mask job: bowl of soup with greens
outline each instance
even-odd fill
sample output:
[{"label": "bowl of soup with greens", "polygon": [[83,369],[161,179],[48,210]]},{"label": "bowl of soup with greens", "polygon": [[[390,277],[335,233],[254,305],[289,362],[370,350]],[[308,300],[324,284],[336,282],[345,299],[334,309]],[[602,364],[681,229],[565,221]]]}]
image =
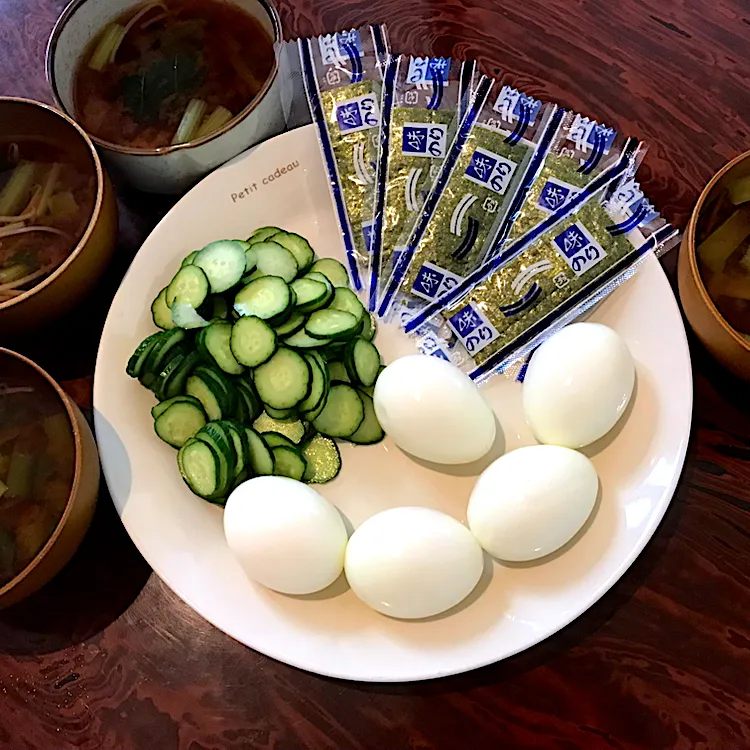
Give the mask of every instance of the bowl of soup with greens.
[{"label": "bowl of soup with greens", "polygon": [[79,302],[95,285],[104,271],[115,247],[117,212],[114,194],[92,142],[72,120],[48,106],[28,100],[0,97],[0,330],[7,335],[48,324]]},{"label": "bowl of soup with greens", "polygon": [[16,353],[0,348],[0,608],[7,607],[34,592],[58,572],[78,547],[91,521],[97,498],[99,479],[98,455],[91,431],[78,408],[48,374],[28,359]]},{"label": "bowl of soup with greens", "polygon": [[277,49],[282,36],[276,11],[261,0],[149,0],[125,5],[119,0],[77,0],[62,13],[48,46],[48,76],[59,105],[82,126],[111,161],[137,187],[154,192],[180,192],[216,166],[263,139],[282,131],[283,119],[277,81]]}]

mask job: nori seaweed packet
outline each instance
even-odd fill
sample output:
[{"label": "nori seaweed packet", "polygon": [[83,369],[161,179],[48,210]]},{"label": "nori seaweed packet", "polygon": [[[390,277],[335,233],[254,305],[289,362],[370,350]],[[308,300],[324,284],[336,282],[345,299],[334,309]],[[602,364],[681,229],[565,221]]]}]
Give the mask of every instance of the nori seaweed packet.
[{"label": "nori seaweed packet", "polygon": [[[575,213],[545,233],[529,248],[499,268],[443,313],[446,322],[438,338],[455,344],[450,358],[479,383],[501,372],[514,375],[530,352],[553,333],[574,320],[633,275],[650,253],[659,256],[679,242],[679,233],[654,210],[636,183],[627,181],[619,187],[601,190]],[[433,349],[434,330],[427,330],[428,349]]]},{"label": "nori seaweed packet", "polygon": [[386,67],[381,100],[381,127],[377,162],[374,213],[370,246],[369,310],[376,310],[380,289],[380,279],[390,277],[392,257],[399,239],[414,223],[444,160],[473,83],[476,67],[474,61],[458,63],[450,58],[390,56]]},{"label": "nori seaweed packet", "polygon": [[347,263],[352,285],[358,291],[362,291],[369,263],[369,232],[375,181],[374,168],[380,124],[380,102],[383,71],[388,53],[385,26],[374,25],[297,41],[302,76],[311,113],[317,129],[346,253]]},{"label": "nori seaweed packet", "polygon": [[556,129],[554,118],[558,108],[552,104],[545,104],[508,86],[501,86],[491,79],[484,77],[479,83],[422,212],[411,232],[384,288],[378,312],[382,318],[388,315],[399,290],[429,302],[454,286],[476,268],[508,221],[517,191],[522,188],[538,148],[546,150]]},{"label": "nori seaweed packet", "polygon": [[538,177],[530,188],[512,223],[506,237],[498,236],[490,255],[499,252],[505,244],[512,243],[561,207],[580,190],[588,185],[619,158],[627,139],[615,130],[574,112],[567,112],[562,119],[548,152]]}]

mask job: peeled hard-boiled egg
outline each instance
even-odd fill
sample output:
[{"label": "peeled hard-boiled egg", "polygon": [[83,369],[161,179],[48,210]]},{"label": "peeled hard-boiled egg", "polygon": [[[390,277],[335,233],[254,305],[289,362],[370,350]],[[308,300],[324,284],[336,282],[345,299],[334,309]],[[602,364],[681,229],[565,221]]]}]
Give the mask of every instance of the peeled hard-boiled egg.
[{"label": "peeled hard-boiled egg", "polygon": [[316,592],[330,585],[342,572],[348,535],[337,509],[311,487],[289,478],[270,476],[260,476],[240,484],[228,498],[224,515],[224,528],[228,546],[250,579],[276,591],[289,594],[304,594]]},{"label": "peeled hard-boiled egg", "polygon": [[483,571],[483,552],[470,531],[455,519],[443,513],[423,507],[400,507],[381,512],[368,519],[353,533],[346,550],[345,573],[353,591],[365,604],[384,614],[403,619],[425,618],[442,612],[461,602],[476,586]]},{"label": "peeled hard-boiled egg", "polygon": [[541,445],[517,449],[494,461],[479,477],[471,495],[467,512],[469,528],[483,548],[494,557],[508,561],[527,561],[543,557],[559,549],[579,531],[593,510],[598,492],[599,480],[595,469],[590,460],[579,452],[559,446]]},{"label": "peeled hard-boiled egg", "polygon": [[590,444],[609,432],[625,412],[632,396],[635,380],[635,366],[628,347],[617,333],[604,325],[593,323],[577,323],[568,326],[552,336],[535,351],[528,366],[523,385],[523,406],[526,419],[537,440],[542,443],[577,448]]},{"label": "peeled hard-boiled egg", "polygon": [[483,457],[491,448],[495,439],[496,427],[494,414],[471,379],[451,363],[436,357],[421,355],[409,355],[393,361],[379,376],[374,390],[374,405],[377,417],[384,430],[401,449],[421,459],[442,464],[466,464]]}]

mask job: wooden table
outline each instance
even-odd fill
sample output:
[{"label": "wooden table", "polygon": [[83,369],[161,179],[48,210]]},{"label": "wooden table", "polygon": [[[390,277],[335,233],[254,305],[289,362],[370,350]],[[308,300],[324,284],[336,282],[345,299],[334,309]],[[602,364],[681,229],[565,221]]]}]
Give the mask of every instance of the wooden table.
[{"label": "wooden table", "polygon": [[[0,747],[5,749],[164,750],[238,750],[242,748],[415,748],[544,748],[683,749],[739,750],[750,747],[750,425],[748,386],[732,379],[691,339],[695,376],[694,428],[684,475],[669,510],[653,541],[615,588],[570,627],[520,656],[463,676],[415,685],[357,685],[306,674],[251,652],[202,621],[154,576],[124,532],[104,489],[92,530],[71,564],[37,596],[0,616]],[[652,144],[642,172],[644,187],[669,219],[683,227],[701,187],[724,162],[746,148],[750,126],[750,81],[746,56],[750,39],[750,9],[744,0],[517,0],[350,0],[285,0],[280,8],[287,36],[310,35],[377,20],[388,22],[393,47],[402,52],[477,57],[484,73],[508,72],[519,87],[601,119]],[[65,383],[82,405],[90,406],[90,385],[98,339],[111,296],[140,244],[170,202],[121,190],[121,236],[116,261],[94,299],[43,336],[14,343]],[[44,44],[65,0],[0,0],[0,93],[50,100],[43,72]]]}]

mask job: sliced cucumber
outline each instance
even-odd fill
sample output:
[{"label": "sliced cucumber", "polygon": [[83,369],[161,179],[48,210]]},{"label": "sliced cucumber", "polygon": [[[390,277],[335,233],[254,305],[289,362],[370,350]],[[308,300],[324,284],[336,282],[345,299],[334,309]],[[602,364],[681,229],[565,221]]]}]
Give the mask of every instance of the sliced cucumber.
[{"label": "sliced cucumber", "polygon": [[209,292],[209,283],[206,275],[201,268],[194,265],[190,265],[181,268],[174,277],[166,289],[165,302],[171,309],[176,302],[186,303],[196,309],[204,302]]},{"label": "sliced cucumber", "polygon": [[144,365],[152,349],[160,340],[164,332],[158,332],[150,335],[139,344],[134,353],[130,357],[126,366],[126,373],[131,377],[135,378],[139,377],[144,367]]},{"label": "sliced cucumber", "polygon": [[306,462],[306,470],[302,480],[308,483],[315,483],[319,484],[326,483],[332,480],[339,474],[341,467],[341,457],[336,443],[329,438],[317,434],[301,446],[301,453]]},{"label": "sliced cucumber", "polygon": [[353,315],[364,324],[364,320],[368,315],[364,307],[356,295],[351,289],[341,287],[336,289],[332,300],[329,306],[332,309],[336,309],[351,313]]},{"label": "sliced cucumber", "polygon": [[173,447],[180,448],[203,427],[206,425],[206,416],[201,406],[190,402],[179,402],[170,404],[156,419],[154,426],[157,435],[164,441]]},{"label": "sliced cucumber", "polygon": [[360,335],[365,339],[369,341],[373,340],[377,331],[377,323],[374,314],[370,313],[364,319],[362,331]]},{"label": "sliced cucumber", "polygon": [[224,415],[221,405],[225,397],[212,377],[202,368],[198,367],[193,375],[188,377],[185,389],[187,395],[192,396],[200,401],[206,414],[210,420],[220,420],[224,416],[229,416],[228,414]]},{"label": "sliced cucumber", "polygon": [[236,481],[240,475],[244,473],[247,479],[248,470],[250,463],[250,458],[248,437],[243,424],[229,420],[220,423],[224,430],[231,437],[235,455],[235,463],[234,480]]},{"label": "sliced cucumber", "polygon": [[361,338],[356,338],[347,345],[344,356],[344,364],[351,380],[367,388],[375,384],[381,366],[381,359],[377,348],[370,342]]},{"label": "sliced cucumber", "polygon": [[385,434],[378,420],[376,415],[372,398],[366,393],[359,391],[359,395],[362,401],[364,408],[364,418],[357,431],[347,438],[350,442],[362,445],[366,445],[378,443],[384,438]]},{"label": "sliced cucumber", "polygon": [[221,293],[236,285],[241,279],[245,272],[246,262],[244,245],[240,242],[232,240],[220,240],[207,245],[197,254],[192,265],[204,270],[212,293]]},{"label": "sliced cucumber", "polygon": [[190,403],[202,408],[201,402],[193,397],[185,395],[179,395],[163,401],[159,402],[151,409],[151,414],[154,419],[158,417],[172,405],[178,403]]},{"label": "sliced cucumber", "polygon": [[245,279],[256,271],[257,267],[257,257],[252,244],[249,244],[245,251],[245,257],[246,263],[242,281],[246,284]]},{"label": "sliced cucumber", "polygon": [[255,254],[257,271],[269,276],[277,276],[282,278],[288,283],[293,281],[299,270],[295,257],[289,250],[272,241],[267,241],[253,244],[252,248]]},{"label": "sliced cucumber", "polygon": [[268,447],[260,435],[256,431],[249,427],[245,427],[246,434],[248,441],[250,461],[250,465],[255,475],[272,475],[274,472],[274,460],[273,455]]},{"label": "sliced cucumber", "polygon": [[327,364],[329,377],[332,382],[339,382],[350,383],[351,379],[345,366],[342,362],[332,361]]},{"label": "sliced cucumber", "polygon": [[323,273],[335,287],[349,287],[349,277],[346,268],[337,260],[330,258],[321,258],[312,265],[311,270],[316,272]]},{"label": "sliced cucumber", "polygon": [[303,313],[311,312],[325,306],[332,298],[331,287],[318,280],[306,277],[302,277],[292,282],[291,286],[297,296],[296,308]]},{"label": "sliced cucumber", "polygon": [[277,333],[264,321],[257,317],[241,317],[231,328],[231,351],[238,362],[249,367],[256,367],[265,362],[274,354],[277,348]]},{"label": "sliced cucumber", "polygon": [[252,422],[263,413],[264,407],[251,381],[239,378],[232,382],[238,394],[239,399],[243,401],[246,411],[246,420],[241,420],[244,421]]},{"label": "sliced cucumber", "polygon": [[306,469],[306,463],[299,451],[287,446],[276,446],[272,451],[275,463],[274,475],[288,477],[301,482]]},{"label": "sliced cucumber", "polygon": [[284,339],[284,345],[297,349],[307,349],[320,347],[325,345],[326,342],[319,339],[313,338],[306,333],[305,330],[301,330]]},{"label": "sliced cucumber", "polygon": [[269,417],[280,422],[289,422],[297,420],[297,413],[295,408],[281,409],[275,409],[265,403],[265,410]]},{"label": "sliced cucumber", "polygon": [[286,409],[294,407],[308,395],[311,377],[309,364],[301,355],[282,346],[268,361],[257,368],[254,373],[254,380],[257,392],[263,402],[275,409]]},{"label": "sliced cucumber", "polygon": [[214,321],[199,334],[202,345],[216,364],[225,372],[232,375],[241,375],[244,371],[244,366],[238,362],[234,355],[230,344],[233,332],[233,325],[226,321]]},{"label": "sliced cucumber", "polygon": [[226,430],[217,423],[209,422],[197,432],[194,438],[209,445],[215,452],[218,458],[219,468],[217,487],[214,496],[225,496],[229,490],[234,477],[234,465],[235,457],[232,439]]},{"label": "sliced cucumber", "polygon": [[327,386],[327,372],[323,368],[316,357],[306,353],[302,355],[306,358],[310,367],[311,375],[311,382],[308,396],[300,403],[298,408],[302,412],[308,412],[316,409],[326,394]]},{"label": "sliced cucumber", "polygon": [[344,383],[331,386],[325,407],[317,418],[313,419],[313,426],[321,433],[329,437],[348,438],[356,432],[362,423],[365,417],[363,401],[356,389]]},{"label": "sliced cucumber", "polygon": [[237,403],[239,399],[239,394],[232,381],[224,372],[214,366],[202,364],[195,368],[196,374],[200,375],[214,388],[214,392],[219,400],[220,405],[224,419],[231,418],[236,415],[237,409]]},{"label": "sliced cucumber", "polygon": [[159,292],[151,306],[152,318],[155,325],[160,328],[165,330],[169,330],[175,327],[170,309],[166,302],[166,295],[167,289],[166,287]]},{"label": "sliced cucumber", "polygon": [[303,273],[307,271],[313,263],[315,258],[315,253],[307,240],[297,234],[282,231],[272,235],[272,241],[280,245],[289,251],[294,257],[298,267],[298,273]]},{"label": "sliced cucumber", "polygon": [[297,449],[297,444],[291,440],[287,436],[277,432],[270,431],[262,433],[262,437],[268,446],[272,449],[281,445]]},{"label": "sliced cucumber", "polygon": [[186,385],[187,379],[198,364],[200,360],[200,356],[196,351],[192,351],[174,363],[168,372],[164,371],[161,373],[154,388],[155,393],[160,400],[170,399],[183,393]]},{"label": "sliced cucumber", "polygon": [[281,339],[292,335],[303,328],[306,321],[306,316],[295,310],[286,321],[275,328],[277,334]]},{"label": "sliced cucumber", "polygon": [[347,342],[345,341],[338,342],[333,342],[327,345],[322,351],[323,351],[328,362],[341,361],[343,362],[343,358],[345,353]]},{"label": "sliced cucumber", "polygon": [[273,236],[273,235],[283,231],[279,228],[274,226],[267,226],[256,229],[248,239],[247,242],[251,244],[262,242]]},{"label": "sliced cucumber", "polygon": [[182,477],[192,491],[197,495],[204,498],[210,498],[217,492],[220,486],[220,459],[213,447],[202,441],[191,437],[181,448],[178,454],[178,464]]},{"label": "sliced cucumber", "polygon": [[196,250],[188,254],[183,260],[180,267],[184,267],[192,264],[196,257],[200,251]]},{"label": "sliced cucumber", "polygon": [[188,303],[182,302],[175,302],[171,309],[172,320],[175,326],[186,329],[192,329],[206,326],[209,323],[201,316],[200,316],[194,307]]},{"label": "sliced cucumber", "polygon": [[293,300],[291,289],[283,279],[275,276],[265,276],[251,282],[237,293],[234,302],[234,309],[242,316],[253,316],[265,320],[272,320],[282,315],[292,306]]},{"label": "sliced cucumber", "polygon": [[307,322],[304,330],[310,337],[326,341],[347,339],[357,334],[361,327],[361,322],[352,313],[330,308],[313,312]]},{"label": "sliced cucumber", "polygon": [[153,346],[143,367],[143,374],[148,373],[154,376],[158,376],[161,372],[164,366],[174,352],[175,348],[181,345],[188,337],[185,331],[179,328],[176,328],[169,331],[164,332],[154,346]]},{"label": "sliced cucumber", "polygon": [[276,420],[266,414],[262,414],[253,424],[253,428],[258,432],[262,434],[272,432],[284,435],[295,444],[300,443],[304,436],[306,429],[304,424],[300,420],[290,421],[284,421]]},{"label": "sliced cucumber", "polygon": [[183,363],[187,354],[185,349],[181,348],[172,349],[170,355],[166,359],[161,368],[155,375],[154,372],[144,373],[141,381],[144,385],[152,390],[159,400],[163,400],[177,394],[173,393],[168,396],[164,392],[166,383]]}]

